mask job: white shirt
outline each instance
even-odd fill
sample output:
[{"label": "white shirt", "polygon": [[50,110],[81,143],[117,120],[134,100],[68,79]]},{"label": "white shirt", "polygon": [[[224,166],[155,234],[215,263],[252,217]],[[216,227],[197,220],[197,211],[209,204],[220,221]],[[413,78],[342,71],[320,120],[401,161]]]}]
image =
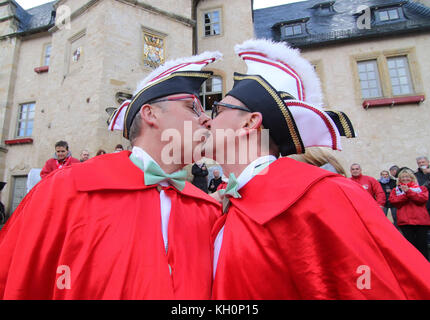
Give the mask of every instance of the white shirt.
[{"label": "white shirt", "polygon": [[[171,200],[166,194],[163,189],[160,192],[160,201],[162,233],[166,254],[168,249],[168,224],[170,216],[171,208]],[[132,150],[132,154],[138,158],[143,161],[144,166],[144,170],[146,170],[148,165],[151,160],[157,163],[152,157],[141,148],[134,146]],[[162,181],[158,184],[165,187],[170,184],[166,181]]]},{"label": "white shirt", "polygon": [[[261,165],[268,164],[276,160],[276,157],[272,155],[267,155],[269,156],[264,156],[257,159],[250,163],[241,173],[237,178],[238,186],[238,191],[249,182],[253,177],[257,175],[255,169]],[[222,243],[223,237],[224,225],[219,232],[214,242],[214,249],[213,272],[213,278],[215,278],[216,270],[220,251]]]}]

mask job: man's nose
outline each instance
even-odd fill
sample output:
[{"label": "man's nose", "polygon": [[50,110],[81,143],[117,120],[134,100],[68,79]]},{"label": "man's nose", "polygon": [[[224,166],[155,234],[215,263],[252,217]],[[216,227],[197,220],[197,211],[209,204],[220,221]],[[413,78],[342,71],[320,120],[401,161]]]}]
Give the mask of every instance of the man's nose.
[{"label": "man's nose", "polygon": [[200,116],[199,119],[199,124],[202,126],[207,127],[205,128],[210,129],[211,125],[211,121],[210,117],[203,112]]}]

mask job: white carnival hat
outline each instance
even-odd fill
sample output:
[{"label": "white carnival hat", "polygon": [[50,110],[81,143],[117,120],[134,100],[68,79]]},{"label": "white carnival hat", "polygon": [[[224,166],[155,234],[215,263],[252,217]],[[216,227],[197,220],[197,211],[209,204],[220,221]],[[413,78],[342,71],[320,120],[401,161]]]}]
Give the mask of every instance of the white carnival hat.
[{"label": "white carnival hat", "polygon": [[123,130],[123,136],[128,139],[129,130],[136,115],[144,104],[153,100],[166,96],[181,93],[188,93],[193,95],[198,98],[201,85],[205,81],[212,76],[213,72],[209,71],[202,71],[203,67],[222,58],[222,54],[217,51],[213,52],[205,52],[199,55],[168,61],[164,64],[153,71],[139,83],[133,97],[129,100],[124,102],[112,115],[109,122],[108,130]]},{"label": "white carnival hat", "polygon": [[[240,100],[249,108],[254,111],[260,111],[263,115],[263,126],[271,130],[271,136],[279,146],[283,155],[298,153],[303,153],[305,147],[318,146],[330,147],[335,150],[341,150],[340,132],[346,136],[345,132],[349,133],[351,137],[355,136],[350,121],[344,113],[338,112],[327,112],[322,109],[323,98],[319,79],[312,65],[300,55],[299,51],[290,47],[284,43],[276,43],[270,40],[262,39],[253,39],[235,46],[235,52],[244,60],[248,67],[246,75],[235,73],[235,84],[233,88],[228,94],[233,96]],[[252,97],[259,91],[259,100]]]}]

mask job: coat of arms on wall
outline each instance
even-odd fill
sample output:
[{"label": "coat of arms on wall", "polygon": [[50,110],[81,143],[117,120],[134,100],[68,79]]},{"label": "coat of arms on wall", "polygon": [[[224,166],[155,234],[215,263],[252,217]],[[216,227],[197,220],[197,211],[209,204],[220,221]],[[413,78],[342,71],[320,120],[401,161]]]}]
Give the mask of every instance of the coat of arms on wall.
[{"label": "coat of arms on wall", "polygon": [[152,68],[155,68],[164,63],[165,59],[164,40],[163,38],[144,32],[143,55],[143,64]]}]

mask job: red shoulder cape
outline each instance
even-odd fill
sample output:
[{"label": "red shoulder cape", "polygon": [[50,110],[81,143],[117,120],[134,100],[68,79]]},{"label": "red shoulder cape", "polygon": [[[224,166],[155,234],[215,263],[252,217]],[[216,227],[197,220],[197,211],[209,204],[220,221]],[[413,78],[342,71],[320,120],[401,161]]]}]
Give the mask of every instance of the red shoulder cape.
[{"label": "red shoulder cape", "polygon": [[234,199],[226,216],[221,217],[213,230],[213,240],[225,220],[223,240],[214,281],[213,295],[214,299],[430,299],[430,264],[394,227],[370,195],[357,184],[339,175],[285,157],[269,165],[267,174],[256,176],[239,191],[242,198]]},{"label": "red shoulder cape", "polygon": [[219,211],[219,205],[210,197],[188,183],[181,194],[171,187],[164,188],[172,202],[168,231],[169,247],[166,255],[161,232],[160,205],[159,193],[154,186],[145,186],[142,172],[128,158],[130,153],[125,151],[120,153],[101,156],[57,171],[41,181],[23,200],[0,233],[0,298],[7,299],[206,299],[210,297],[212,270],[212,249],[210,241],[210,231]]}]

